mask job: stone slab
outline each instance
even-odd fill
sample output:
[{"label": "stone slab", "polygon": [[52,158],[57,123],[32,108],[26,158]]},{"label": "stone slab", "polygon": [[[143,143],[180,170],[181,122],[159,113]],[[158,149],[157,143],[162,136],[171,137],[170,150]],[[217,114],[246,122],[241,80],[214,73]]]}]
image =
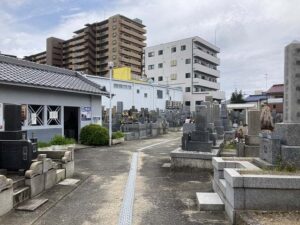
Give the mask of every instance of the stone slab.
[{"label": "stone slab", "polygon": [[23,211],[31,211],[31,212],[36,210],[38,208],[44,204],[49,200],[47,199],[42,198],[40,199],[31,199],[25,202],[20,204],[16,209],[16,210]]},{"label": "stone slab", "polygon": [[45,179],[44,177],[45,181],[45,188],[46,190],[52,188],[56,183],[56,169],[52,169],[48,170],[45,174],[44,172]]},{"label": "stone slab", "polygon": [[207,152],[211,152],[212,148],[212,143],[211,141],[207,142],[192,141],[188,141],[186,144],[186,150],[189,151]]},{"label": "stone slab", "polygon": [[73,161],[65,163],[62,164],[62,169],[65,169],[66,173],[66,178],[69,178],[73,176],[75,168],[75,162]]},{"label": "stone slab", "polygon": [[164,163],[162,166],[162,168],[170,168],[171,167],[171,163]]},{"label": "stone slab", "polygon": [[12,209],[13,209],[13,189],[12,187],[10,188],[0,192],[0,216],[1,216],[7,213]]},{"label": "stone slab", "polygon": [[31,192],[31,198],[39,194],[45,190],[45,178],[44,174],[41,174],[29,179],[25,179],[25,185],[30,186]]},{"label": "stone slab", "polygon": [[59,182],[64,180],[66,178],[66,174],[65,169],[57,169],[56,172],[56,183],[60,183]]},{"label": "stone slab", "polygon": [[245,135],[245,144],[248,145],[255,145],[259,146],[260,144],[260,137],[257,135]]},{"label": "stone slab", "polygon": [[224,209],[224,204],[221,199],[217,193],[199,192],[197,193],[196,194],[197,200],[197,204],[200,211],[223,211]]},{"label": "stone slab", "polygon": [[173,150],[170,154],[171,158],[181,158],[198,159],[210,159],[211,161],[212,157],[218,156],[217,155],[218,151],[208,152],[189,151],[186,151],[179,149],[175,149],[177,150]]},{"label": "stone slab", "polygon": [[281,141],[281,143],[285,145],[296,146],[300,146],[300,140],[299,136],[300,132],[300,123],[277,123],[276,125],[275,123],[275,128],[274,132],[276,136],[280,137]]},{"label": "stone slab", "polygon": [[[300,146],[292,146],[282,145],[281,148],[281,157],[283,162],[286,163],[296,166],[298,168],[300,168]],[[299,138],[300,140],[300,135]]]},{"label": "stone slab", "polygon": [[71,185],[75,185],[81,180],[68,178],[64,180],[59,183],[59,185],[68,185],[66,186]]}]

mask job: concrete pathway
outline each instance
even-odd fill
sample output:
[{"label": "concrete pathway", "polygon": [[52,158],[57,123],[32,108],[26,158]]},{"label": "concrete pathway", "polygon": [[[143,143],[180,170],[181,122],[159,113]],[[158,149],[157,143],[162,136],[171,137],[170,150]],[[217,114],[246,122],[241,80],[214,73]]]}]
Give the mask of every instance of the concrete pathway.
[{"label": "concrete pathway", "polygon": [[78,184],[71,186],[57,185],[40,196],[50,199],[47,203],[33,213],[17,211],[13,211],[9,214],[0,218],[0,224],[18,225],[37,224],[54,225],[58,224],[83,225],[95,224],[114,225],[119,223],[121,209],[133,153],[139,152],[134,190],[134,204],[131,212],[129,207],[127,213],[132,213],[132,224],[146,225],[151,224],[159,225],[194,224],[228,224],[225,214],[221,212],[198,212],[196,205],[196,192],[207,192],[212,191],[211,184],[211,174],[207,172],[172,171],[168,168],[162,168],[163,163],[169,162],[169,152],[178,147],[180,140],[180,133],[170,133],[158,138],[127,142],[121,145],[111,147],[80,149],[75,152],[76,166],[76,178],[82,180]]}]

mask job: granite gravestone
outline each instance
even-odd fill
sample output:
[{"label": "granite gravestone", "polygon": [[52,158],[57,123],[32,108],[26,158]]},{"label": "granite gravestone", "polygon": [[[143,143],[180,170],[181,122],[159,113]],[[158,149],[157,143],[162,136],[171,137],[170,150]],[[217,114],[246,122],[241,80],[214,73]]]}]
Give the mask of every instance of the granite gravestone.
[{"label": "granite gravestone", "polygon": [[[293,165],[300,168],[300,137],[299,139],[300,131],[300,72],[299,68],[300,62],[299,57],[300,59],[300,42],[294,42],[285,47],[285,56],[284,95],[284,99],[283,122],[275,124],[274,132],[270,135],[262,134],[261,146],[260,151],[260,157],[264,160],[270,163],[274,164],[275,159],[279,160],[283,163]],[[268,140],[274,146],[279,138],[282,147],[278,150],[278,148],[268,148]]]},{"label": "granite gravestone", "polygon": [[216,102],[214,102],[213,105],[213,117],[214,125],[217,135],[218,139],[223,139],[224,135],[224,129],[222,121],[220,117],[220,108],[218,103]]},{"label": "granite gravestone", "polygon": [[212,148],[212,141],[210,141],[209,136],[209,132],[207,129],[207,107],[204,105],[199,105],[201,106],[196,106],[196,110],[194,114],[195,126],[195,131],[193,131],[189,134],[184,134],[183,140],[181,141],[185,142],[182,145],[183,149],[189,151],[210,152]]}]

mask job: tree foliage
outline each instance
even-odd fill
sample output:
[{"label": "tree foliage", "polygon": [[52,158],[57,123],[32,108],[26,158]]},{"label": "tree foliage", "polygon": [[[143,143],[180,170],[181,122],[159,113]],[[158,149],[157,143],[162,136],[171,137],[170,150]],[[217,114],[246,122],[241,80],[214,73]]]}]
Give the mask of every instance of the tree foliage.
[{"label": "tree foliage", "polygon": [[242,91],[240,90],[239,92],[236,90],[232,93],[230,101],[232,103],[245,103],[245,101],[243,97]]}]

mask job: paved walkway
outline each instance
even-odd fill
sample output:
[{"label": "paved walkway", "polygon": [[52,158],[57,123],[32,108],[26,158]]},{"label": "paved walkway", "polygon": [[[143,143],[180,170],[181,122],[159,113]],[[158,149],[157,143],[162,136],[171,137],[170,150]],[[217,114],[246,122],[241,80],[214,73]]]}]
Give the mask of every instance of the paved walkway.
[{"label": "paved walkway", "polygon": [[75,178],[82,180],[76,186],[66,186],[58,185],[43,194],[42,197],[47,197],[50,201],[32,213],[13,211],[0,219],[0,224],[19,225],[36,224],[55,225],[59,224],[82,225],[96,224],[113,225],[118,224],[126,185],[130,168],[133,152],[139,152],[135,183],[134,202],[132,216],[132,224],[141,225],[164,225],[218,224],[228,224],[225,214],[221,212],[201,212],[197,211],[195,193],[201,191],[212,191],[211,184],[211,174],[207,172],[175,172],[167,168],[162,168],[163,163],[169,162],[169,152],[177,148],[180,142],[180,133],[170,133],[159,138],[128,142],[111,148],[93,148],[77,150],[75,154],[76,162],[76,173]]}]

